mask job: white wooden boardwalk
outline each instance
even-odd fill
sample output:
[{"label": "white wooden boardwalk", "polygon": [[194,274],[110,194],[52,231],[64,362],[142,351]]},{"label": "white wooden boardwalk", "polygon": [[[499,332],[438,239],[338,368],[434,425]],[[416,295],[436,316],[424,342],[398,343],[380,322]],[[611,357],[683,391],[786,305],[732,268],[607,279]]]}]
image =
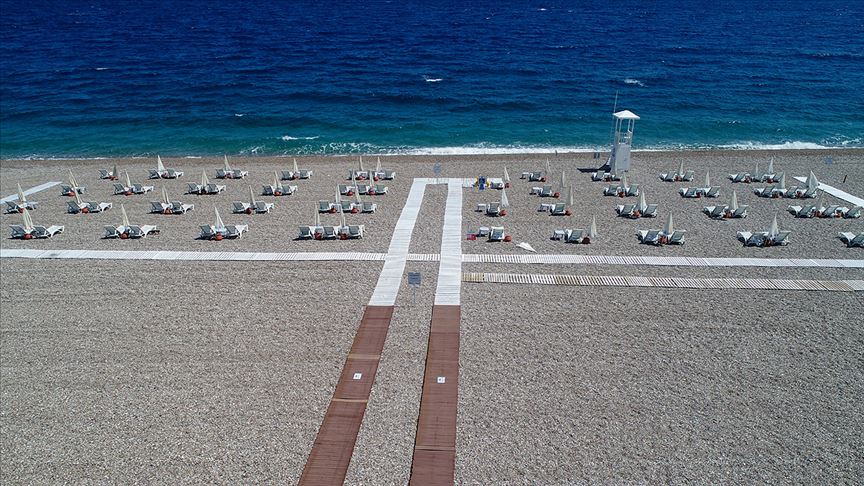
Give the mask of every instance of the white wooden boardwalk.
[{"label": "white wooden boardwalk", "polygon": [[543,285],[635,287],[653,287],[664,288],[703,289],[778,290],[825,291],[843,292],[864,291],[864,280],[839,280],[835,281],[817,280],[799,280],[732,278],[723,279],[703,278],[608,276],[494,273],[464,273],[463,278],[464,282],[479,283],[526,284]]},{"label": "white wooden boardwalk", "polygon": [[[48,189],[62,183],[58,181],[56,182],[48,182],[23,191],[24,195],[27,196]],[[4,203],[18,200],[18,196],[17,193],[12,195],[4,197],[0,200],[0,204]]]},{"label": "white wooden boardwalk", "polygon": [[462,255],[461,251],[462,215],[463,196],[462,191],[462,181],[458,179],[451,179],[448,183],[448,193],[446,202],[442,236],[440,261],[434,305],[460,305],[461,297],[461,273]]},{"label": "white wooden boardwalk", "polygon": [[[864,207],[864,200],[832,186],[819,182],[817,189],[855,205]],[[805,177],[796,176],[794,178],[800,182],[806,182],[807,178]]]}]

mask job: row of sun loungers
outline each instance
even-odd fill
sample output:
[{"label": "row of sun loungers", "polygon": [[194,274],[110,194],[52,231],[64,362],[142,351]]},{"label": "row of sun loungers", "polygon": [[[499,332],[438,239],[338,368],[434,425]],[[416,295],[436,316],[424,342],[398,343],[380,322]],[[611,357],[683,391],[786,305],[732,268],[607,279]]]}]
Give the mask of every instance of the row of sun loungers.
[{"label": "row of sun loungers", "polygon": [[26,208],[21,211],[23,220],[23,225],[11,225],[11,238],[27,240],[32,239],[43,239],[52,237],[63,232],[65,226],[53,225],[47,227],[43,225],[34,224],[28,210]]},{"label": "row of sun loungers", "polygon": [[6,201],[6,208],[5,212],[8,214],[13,213],[22,213],[26,210],[34,210],[38,208],[38,202],[28,201],[19,183],[17,186],[17,200]]},{"label": "row of sun loungers", "polygon": [[660,180],[666,182],[689,182],[693,180],[695,176],[695,172],[692,170],[686,170],[685,172],[683,161],[682,161],[678,170],[674,172],[661,173],[659,176]]},{"label": "row of sun loungers", "polygon": [[792,205],[788,206],[787,210],[796,217],[801,218],[832,218],[857,219],[861,217],[862,213],[862,206],[855,206],[850,208],[833,205],[825,206],[821,205],[808,205],[804,206]]},{"label": "row of sun loungers", "polygon": [[356,184],[352,185],[342,184],[337,185],[340,195],[352,196],[356,193],[362,195],[385,195],[389,190],[388,186],[381,184]]},{"label": "row of sun loungers", "polygon": [[741,172],[733,174],[729,174],[729,179],[734,183],[751,183],[755,182],[768,183],[775,183],[779,178],[778,174],[775,172],[773,164],[773,157],[769,163],[767,171],[765,172],[760,171],[758,163],[756,165],[756,169],[753,173]]},{"label": "row of sun loungers", "polygon": [[856,234],[849,232],[839,232],[838,237],[849,247],[855,247],[864,248],[864,232]]},{"label": "row of sun loungers", "polygon": [[365,225],[347,225],[343,226],[321,225],[318,226],[310,225],[308,226],[299,226],[300,231],[298,239],[314,239],[318,240],[341,239],[357,239],[362,238],[365,230]]},{"label": "row of sun loungers", "polygon": [[477,232],[469,233],[466,238],[473,241],[482,238],[486,238],[490,242],[508,242],[512,240],[512,237],[506,234],[503,226],[495,226],[491,227],[481,226]]}]

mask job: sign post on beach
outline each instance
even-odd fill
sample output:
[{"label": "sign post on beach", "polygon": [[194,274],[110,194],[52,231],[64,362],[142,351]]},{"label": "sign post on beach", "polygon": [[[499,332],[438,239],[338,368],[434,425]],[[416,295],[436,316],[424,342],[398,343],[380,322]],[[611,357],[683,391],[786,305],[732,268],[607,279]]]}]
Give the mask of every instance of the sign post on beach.
[{"label": "sign post on beach", "polygon": [[420,286],[422,278],[421,272],[408,272],[407,275],[408,280],[408,284],[412,287],[412,305],[416,305],[416,289]]}]

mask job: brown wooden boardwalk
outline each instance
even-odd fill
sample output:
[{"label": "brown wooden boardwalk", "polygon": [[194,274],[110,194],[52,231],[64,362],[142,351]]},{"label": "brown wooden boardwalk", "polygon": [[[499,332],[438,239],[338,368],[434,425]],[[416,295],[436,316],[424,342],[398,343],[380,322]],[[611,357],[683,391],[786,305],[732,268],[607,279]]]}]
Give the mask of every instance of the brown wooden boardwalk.
[{"label": "brown wooden boardwalk", "polygon": [[375,377],[394,309],[394,306],[367,306],[362,319],[329,406],[304,469],[299,485],[340,485],[344,482]]},{"label": "brown wooden boardwalk", "polygon": [[457,305],[434,305],[433,309],[428,344],[426,364],[410,481],[411,485],[445,485],[452,486],[454,482],[456,450],[456,428],[458,393],[459,351],[461,307]]}]

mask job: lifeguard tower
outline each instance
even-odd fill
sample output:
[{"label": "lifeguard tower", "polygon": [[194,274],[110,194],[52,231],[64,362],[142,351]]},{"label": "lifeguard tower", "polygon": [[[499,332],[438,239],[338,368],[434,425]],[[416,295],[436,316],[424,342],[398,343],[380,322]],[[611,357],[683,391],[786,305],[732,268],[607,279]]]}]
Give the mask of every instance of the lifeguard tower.
[{"label": "lifeguard tower", "polygon": [[641,119],[638,115],[628,110],[625,110],[613,113],[614,124],[613,139],[613,143],[609,159],[607,163],[610,173],[622,172],[629,171],[630,165],[630,154],[635,121]]}]

